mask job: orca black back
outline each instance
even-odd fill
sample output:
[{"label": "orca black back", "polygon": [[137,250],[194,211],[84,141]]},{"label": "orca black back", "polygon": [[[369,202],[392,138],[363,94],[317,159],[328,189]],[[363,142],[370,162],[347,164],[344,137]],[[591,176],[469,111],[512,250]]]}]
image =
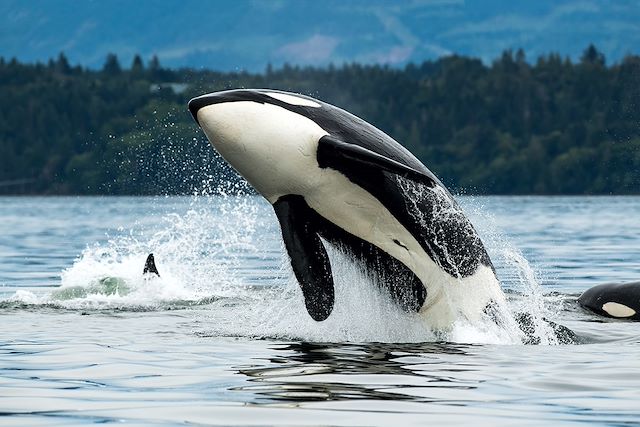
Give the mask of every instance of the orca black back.
[{"label": "orca black back", "polygon": [[581,306],[597,314],[608,317],[631,320],[640,320],[640,282],[632,282],[628,283],[609,283],[595,286],[587,290],[579,297],[578,302]]}]

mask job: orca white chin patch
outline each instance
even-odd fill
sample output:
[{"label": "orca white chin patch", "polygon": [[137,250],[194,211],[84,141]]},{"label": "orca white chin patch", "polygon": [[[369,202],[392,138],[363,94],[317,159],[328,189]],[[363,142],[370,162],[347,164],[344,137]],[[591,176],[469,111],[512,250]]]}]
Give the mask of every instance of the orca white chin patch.
[{"label": "orca white chin patch", "polygon": [[629,307],[615,302],[606,302],[601,308],[612,317],[623,318],[630,317],[636,314],[636,311]]},{"label": "orca white chin patch", "polygon": [[273,92],[265,92],[265,94],[271,97],[292,105],[305,106],[319,108],[321,107],[321,105],[311,100],[289,94]]}]

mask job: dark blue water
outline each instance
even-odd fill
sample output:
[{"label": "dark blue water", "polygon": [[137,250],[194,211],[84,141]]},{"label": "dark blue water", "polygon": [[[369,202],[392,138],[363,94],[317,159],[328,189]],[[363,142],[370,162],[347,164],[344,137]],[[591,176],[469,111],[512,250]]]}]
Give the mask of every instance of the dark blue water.
[{"label": "dark blue water", "polygon": [[[277,223],[267,203],[254,197],[164,198],[0,198],[0,425],[63,425],[111,422],[150,425],[200,424],[229,425],[406,425],[444,424],[521,425],[593,423],[619,425],[640,422],[640,342],[638,324],[597,318],[576,307],[575,298],[586,288],[603,282],[639,280],[640,274],[640,197],[467,197],[459,199],[487,245],[514,312],[524,312],[565,325],[577,334],[580,343],[559,346],[553,335],[537,330],[542,345],[522,345],[519,336],[480,325],[457,324],[443,342],[379,295],[348,260],[333,259],[338,274],[336,310],[326,322],[316,323],[309,319],[283,253]],[[140,275],[146,254],[154,251],[162,278],[147,281]],[[119,280],[115,290],[101,281],[107,276]]]}]

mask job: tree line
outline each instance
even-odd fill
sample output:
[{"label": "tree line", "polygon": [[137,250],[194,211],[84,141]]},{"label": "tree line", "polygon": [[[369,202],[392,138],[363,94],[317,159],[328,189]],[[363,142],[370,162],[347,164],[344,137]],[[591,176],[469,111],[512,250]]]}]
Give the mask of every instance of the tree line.
[{"label": "tree line", "polygon": [[307,94],[344,108],[374,124],[406,146],[454,191],[479,194],[640,194],[640,56],[628,55],[621,62],[608,65],[602,53],[590,45],[577,62],[553,53],[528,62],[523,51],[506,51],[489,65],[477,59],[455,55],[398,68],[375,65],[348,64],[323,68],[286,66],[275,70],[270,66],[262,73],[163,68],[156,56],[146,62],[138,55],[128,67],[122,67],[116,55],[108,55],[101,70],[72,66],[63,53],[45,63],[30,64],[0,57],[0,194],[186,194],[238,181],[236,174],[213,151],[185,108],[189,98],[206,92],[241,87],[273,88]]}]

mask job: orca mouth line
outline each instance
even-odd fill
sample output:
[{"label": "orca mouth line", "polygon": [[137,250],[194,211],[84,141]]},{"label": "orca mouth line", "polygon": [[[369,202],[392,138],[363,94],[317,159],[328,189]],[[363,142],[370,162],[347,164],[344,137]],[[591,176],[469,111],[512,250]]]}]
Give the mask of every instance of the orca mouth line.
[{"label": "orca mouth line", "polygon": [[[243,89],[234,89],[202,95],[191,99],[188,104],[188,108],[192,116],[198,125],[200,125],[197,116],[197,112],[202,108],[210,105],[222,103],[245,101],[249,101],[264,104],[272,104],[280,106],[287,109],[293,109],[310,105],[307,104],[290,104],[276,97],[273,97],[268,94],[274,94],[289,95],[288,92],[272,89],[257,90]],[[314,107],[320,107],[316,100],[301,94],[295,94],[295,97],[314,103]]]},{"label": "orca mouth line", "polygon": [[247,90],[229,90],[227,91],[217,92],[196,97],[190,100],[188,104],[189,111],[198,125],[200,125],[197,116],[197,112],[202,108],[211,105],[221,103],[244,101],[249,101],[261,103],[265,103],[268,96],[259,92]]}]

